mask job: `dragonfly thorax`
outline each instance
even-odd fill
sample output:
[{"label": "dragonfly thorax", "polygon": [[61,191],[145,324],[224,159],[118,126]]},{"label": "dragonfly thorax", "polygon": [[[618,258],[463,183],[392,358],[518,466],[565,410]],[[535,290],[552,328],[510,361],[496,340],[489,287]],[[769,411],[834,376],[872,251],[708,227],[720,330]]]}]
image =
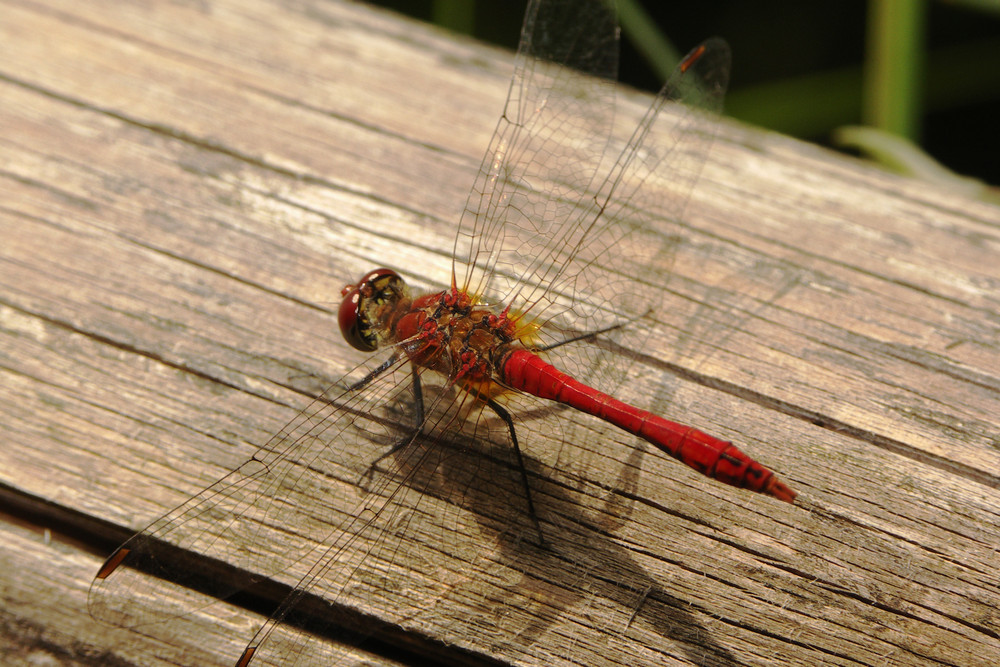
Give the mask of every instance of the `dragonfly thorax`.
[{"label": "dragonfly thorax", "polygon": [[492,386],[496,381],[495,360],[502,351],[516,342],[516,325],[507,315],[507,311],[497,313],[489,306],[477,305],[467,293],[453,287],[448,290],[419,296],[408,304],[408,311],[394,323],[396,340],[407,342],[405,348],[411,362],[416,365],[438,371],[474,394],[489,396],[498,392]]},{"label": "dragonfly thorax", "polygon": [[413,364],[445,374],[474,394],[495,395],[495,360],[516,343],[520,330],[507,311],[497,312],[491,307],[477,303],[469,294],[454,287],[440,292],[425,294],[412,299],[404,280],[393,269],[381,268],[367,273],[356,283],[345,286],[341,292],[343,299],[339,311],[339,325],[346,340],[355,348],[364,351],[373,351],[383,346],[400,343]]}]

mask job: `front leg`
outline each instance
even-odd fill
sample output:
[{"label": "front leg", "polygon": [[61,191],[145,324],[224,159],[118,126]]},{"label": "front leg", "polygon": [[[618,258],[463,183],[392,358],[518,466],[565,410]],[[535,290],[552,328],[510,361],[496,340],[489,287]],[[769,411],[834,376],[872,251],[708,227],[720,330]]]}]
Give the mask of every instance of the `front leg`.
[{"label": "front leg", "polygon": [[[420,435],[424,424],[425,412],[420,375],[416,367],[411,364],[411,371],[415,416],[414,425],[410,434],[401,438],[385,452],[377,457],[369,466],[362,477],[367,477],[370,482],[374,471],[379,463],[411,443]],[[372,372],[356,385],[352,386],[352,390],[369,382],[373,379]],[[373,372],[380,372],[388,366],[384,364]]]}]

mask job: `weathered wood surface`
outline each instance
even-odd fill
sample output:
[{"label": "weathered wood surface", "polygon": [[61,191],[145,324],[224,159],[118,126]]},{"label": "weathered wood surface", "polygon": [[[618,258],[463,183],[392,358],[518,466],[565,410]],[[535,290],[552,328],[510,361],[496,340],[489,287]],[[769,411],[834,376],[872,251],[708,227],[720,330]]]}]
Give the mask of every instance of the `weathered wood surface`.
[{"label": "weathered wood surface", "polygon": [[[4,486],[0,576],[6,665],[41,659],[102,664],[232,664],[261,617],[221,602],[183,619],[134,632],[98,625],[86,612],[86,589],[103,556],[120,540],[236,465],[309,401],[306,378],[336,379],[358,362],[335,331],[338,287],[374,265],[391,264],[440,284],[446,278],[456,217],[506,94],[511,57],[369,9],[324,2],[79,3],[4,1],[0,15],[2,238],[0,245],[1,482]],[[722,487],[571,414],[577,439],[565,447],[526,443],[547,512],[564,515],[568,558],[522,553],[528,573],[494,599],[406,597],[378,657],[351,652],[350,661],[490,658],[520,664],[796,664],[989,665],[1000,661],[1000,378],[1000,211],[758,130],[725,124],[689,208],[690,227],[668,286],[675,296],[644,375],[671,415],[741,443],[802,493],[796,507]],[[519,617],[520,637],[491,636],[488,619]],[[459,557],[469,536],[441,531]],[[318,657],[341,649],[319,638],[310,645]],[[571,458],[578,464],[572,478],[559,467]]]}]

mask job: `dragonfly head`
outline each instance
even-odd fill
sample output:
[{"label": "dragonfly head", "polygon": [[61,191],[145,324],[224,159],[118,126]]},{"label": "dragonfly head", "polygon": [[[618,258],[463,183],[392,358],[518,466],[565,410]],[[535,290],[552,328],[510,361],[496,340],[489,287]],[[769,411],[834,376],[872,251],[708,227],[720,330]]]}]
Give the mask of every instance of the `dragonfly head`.
[{"label": "dragonfly head", "polygon": [[339,309],[338,318],[341,331],[346,341],[355,348],[362,351],[374,351],[379,347],[380,339],[387,335],[388,319],[400,299],[406,296],[407,288],[404,280],[393,270],[386,268],[380,268],[367,273],[356,283],[345,286],[341,291],[343,299]]}]

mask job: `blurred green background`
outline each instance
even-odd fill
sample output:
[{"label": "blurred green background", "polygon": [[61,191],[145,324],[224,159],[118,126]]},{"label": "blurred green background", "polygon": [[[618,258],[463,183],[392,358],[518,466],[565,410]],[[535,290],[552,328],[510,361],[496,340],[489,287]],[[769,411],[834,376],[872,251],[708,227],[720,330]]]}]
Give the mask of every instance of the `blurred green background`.
[{"label": "blurred green background", "polygon": [[[676,63],[676,58],[708,36],[721,35],[731,44],[734,56],[731,87],[726,102],[726,115],[787,134],[868,156],[895,170],[927,178],[944,178],[916,147],[951,170],[1000,185],[1000,0],[700,0],[618,0],[623,32],[620,80],[653,92]],[[514,50],[526,0],[378,0],[374,3]],[[861,124],[884,132],[858,131],[852,128]]]}]

